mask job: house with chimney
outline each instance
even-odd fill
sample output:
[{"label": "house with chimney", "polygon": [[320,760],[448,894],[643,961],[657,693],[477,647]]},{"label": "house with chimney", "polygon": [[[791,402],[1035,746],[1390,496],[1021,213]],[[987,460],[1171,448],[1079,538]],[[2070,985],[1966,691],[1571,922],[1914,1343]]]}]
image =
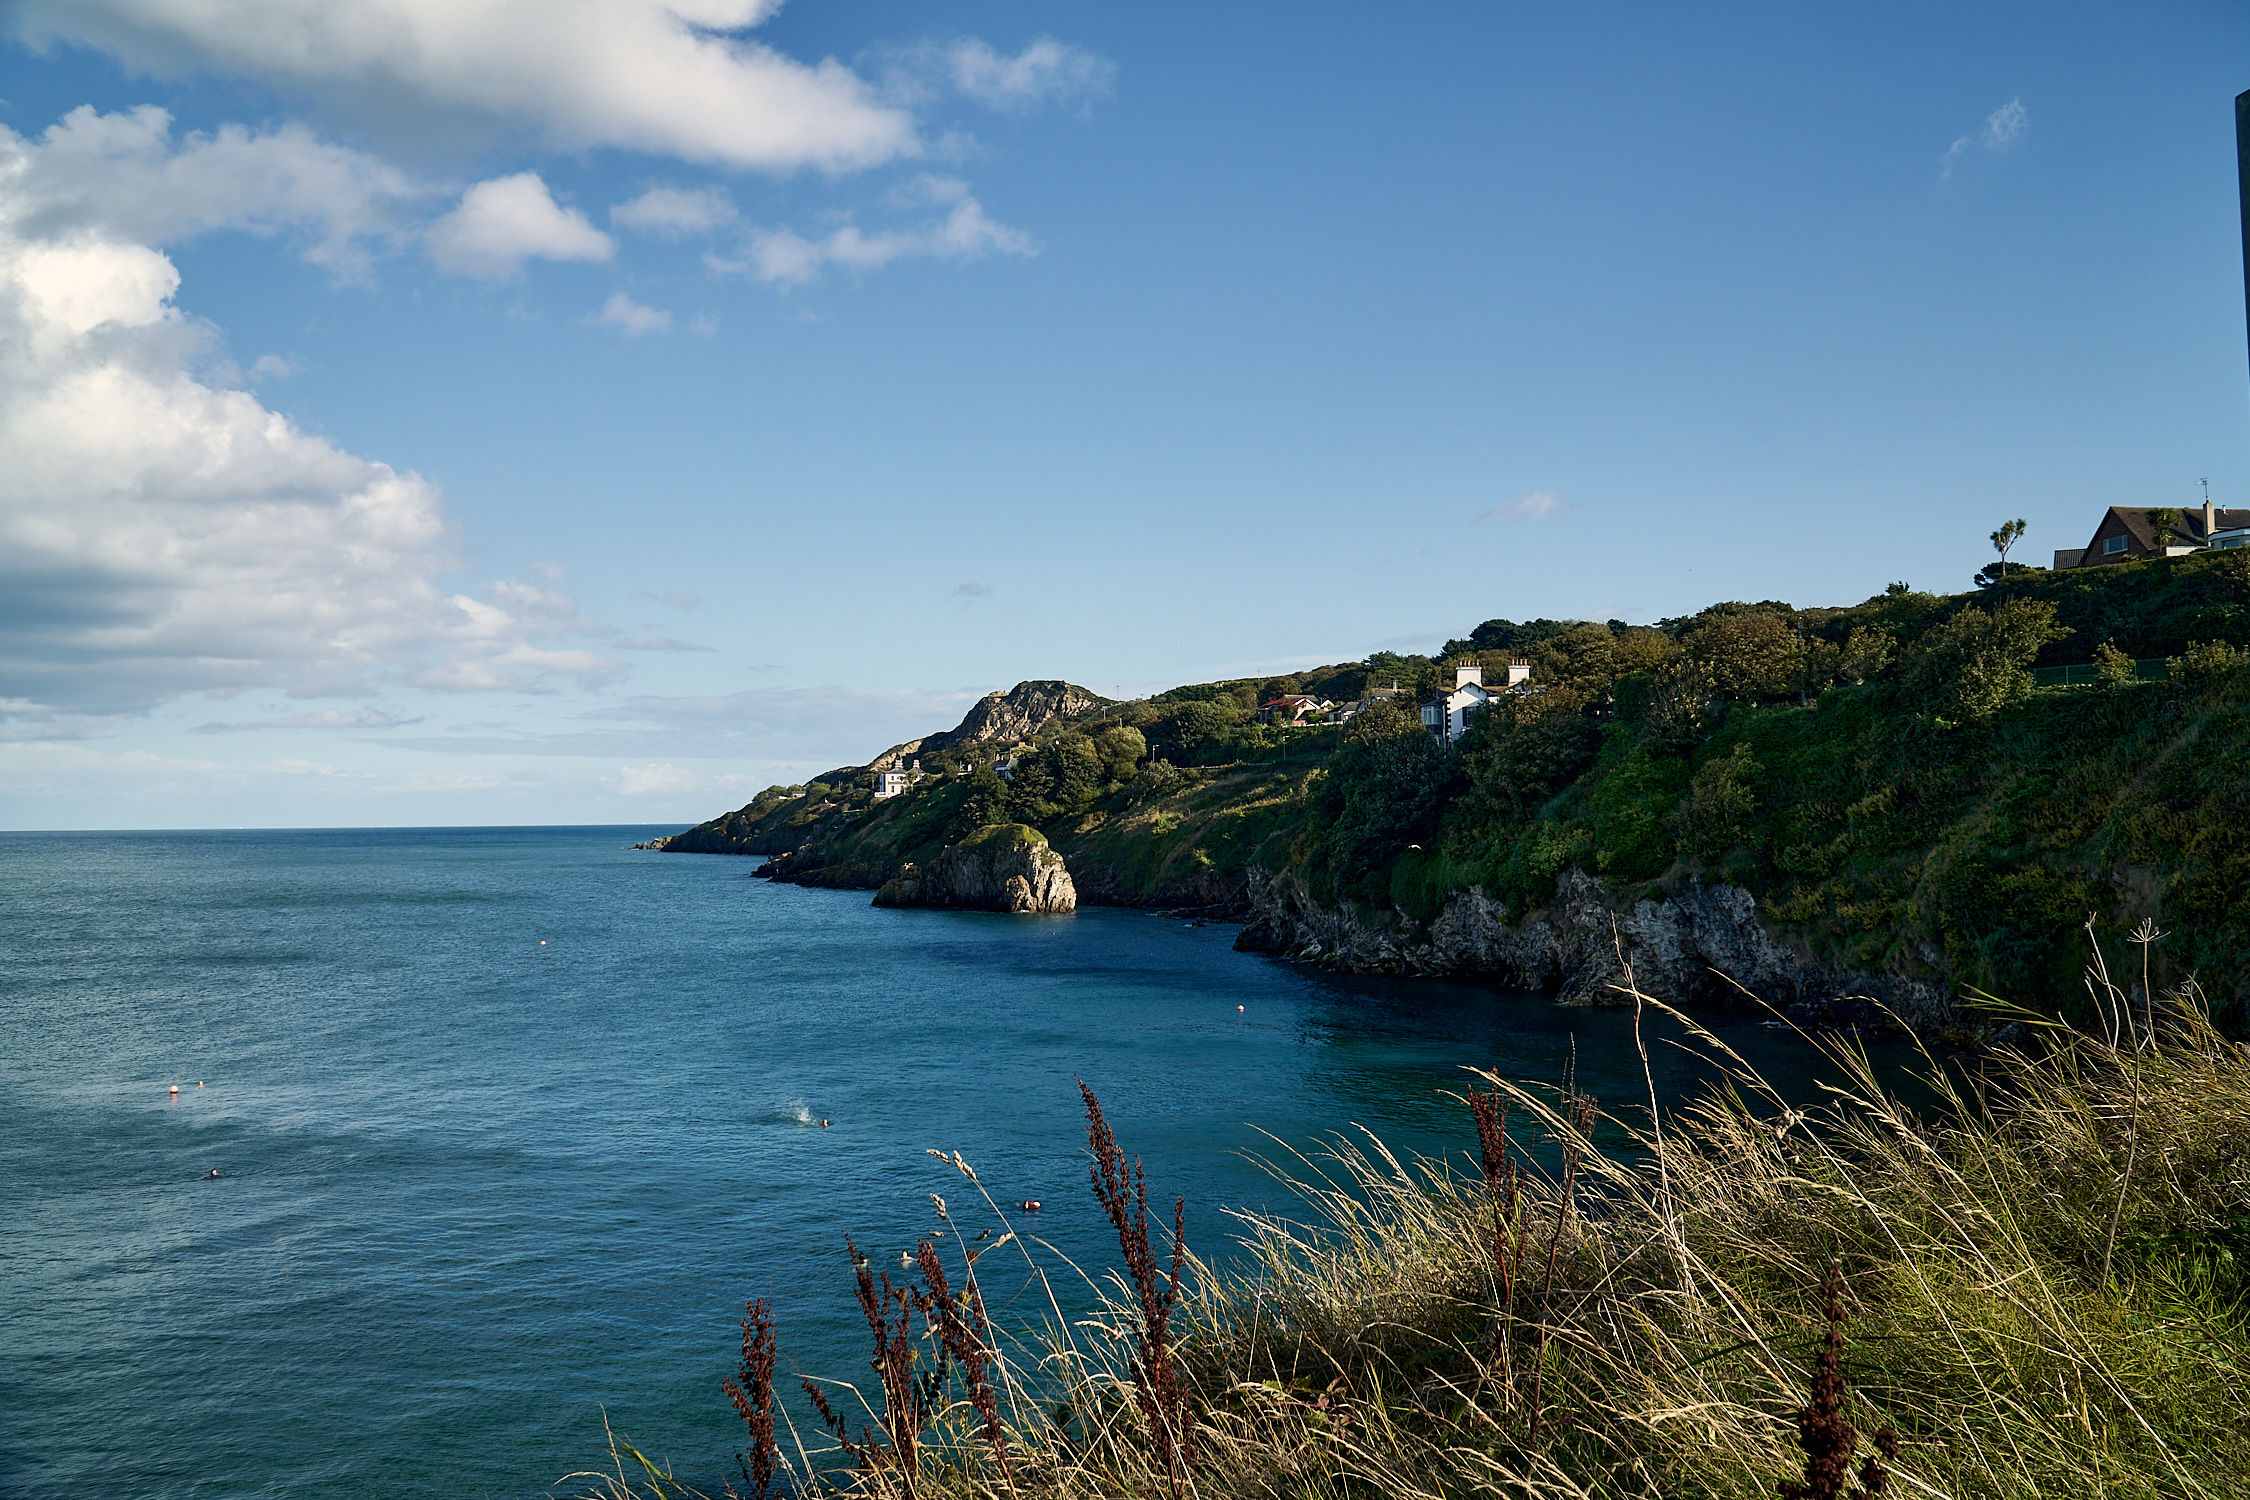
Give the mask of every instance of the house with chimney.
[{"label": "house with chimney", "polygon": [[1334,704],[1308,695],[1289,694],[1260,705],[1256,712],[1258,722],[1266,724],[1298,724],[1314,713],[1326,714],[1335,708]]},{"label": "house with chimney", "polygon": [[2153,518],[2160,507],[2109,507],[2084,549],[2055,551],[2053,565],[2056,570],[2159,557],[2179,556],[2204,549],[2225,550],[2250,544],[2250,509],[2216,507],[2207,500],[2201,508],[2176,508],[2177,521],[2160,538]]},{"label": "house with chimney", "polygon": [[1481,665],[1471,662],[1458,662],[1453,666],[1454,685],[1421,708],[1423,724],[1443,744],[1451,745],[1467,730],[1467,713],[1485,706],[1502,694],[1523,694],[1536,690],[1530,682],[1531,669],[1528,662],[1519,659],[1510,661],[1505,670],[1505,683],[1496,687],[1484,685]]}]

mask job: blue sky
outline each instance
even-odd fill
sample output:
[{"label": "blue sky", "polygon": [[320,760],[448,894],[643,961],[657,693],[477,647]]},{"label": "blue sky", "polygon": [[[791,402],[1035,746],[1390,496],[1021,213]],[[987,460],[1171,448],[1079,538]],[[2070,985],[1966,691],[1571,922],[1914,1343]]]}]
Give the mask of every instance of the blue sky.
[{"label": "blue sky", "polygon": [[2080,545],[2107,504],[2250,503],[2250,399],[2230,101],[2250,83],[2250,14],[2237,5],[2068,6],[1116,6],[617,0],[607,2],[16,0],[0,16],[0,799],[6,827],[100,827],[690,821],[953,720],[980,691],[1060,675],[1115,695],[1435,644],[1489,616],[1654,619],[1731,597],[1848,604],[1895,580],[1964,589],[2003,518],[2030,520],[2022,557]]}]

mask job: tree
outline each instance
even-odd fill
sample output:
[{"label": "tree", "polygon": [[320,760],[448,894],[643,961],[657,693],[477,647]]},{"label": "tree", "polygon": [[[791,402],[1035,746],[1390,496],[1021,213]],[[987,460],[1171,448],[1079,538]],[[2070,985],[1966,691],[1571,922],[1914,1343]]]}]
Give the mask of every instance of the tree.
[{"label": "tree", "polygon": [[2031,668],[2042,647],[2071,633],[2055,624],[2055,606],[2049,602],[2017,600],[1989,612],[1974,607],[1962,609],[1929,630],[1914,644],[1904,663],[1907,689],[1913,696],[1933,706],[1942,705],[1968,720],[1980,720],[2030,693],[2033,683]]},{"label": "tree", "polygon": [[1746,744],[1737,744],[1728,756],[1712,758],[1695,774],[1687,797],[1666,821],[1680,853],[1707,859],[1716,858],[1746,839],[1750,819],[1758,804],[1752,783],[1763,770]]},{"label": "tree", "polygon": [[2018,518],[2006,522],[1991,535],[1991,541],[1999,555],[2001,566],[2005,569],[2008,550],[2025,534],[2028,525],[2024,519]]},{"label": "tree", "polygon": [[2181,524],[2181,512],[2175,507],[2157,507],[2149,510],[2148,517],[2153,537],[2153,545],[2159,551],[2174,543],[2174,536]]},{"label": "tree", "polygon": [[1225,734],[1243,715],[1232,704],[1192,701],[1176,704],[1161,718],[1147,728],[1147,739],[1152,749],[1177,765],[1190,764],[1202,749]]},{"label": "tree", "polygon": [[1146,739],[1139,729],[1128,725],[1105,729],[1094,737],[1093,743],[1101,758],[1107,780],[1116,784],[1131,779],[1147,754]]},{"label": "tree", "polygon": [[1727,698],[1749,701],[1786,695],[1797,687],[1803,647],[1791,624],[1771,613],[1759,612],[1725,615],[1699,627],[1687,640],[1687,651],[1716,691]]},{"label": "tree", "polygon": [[1406,712],[1387,702],[1370,707],[1345,728],[1344,742],[1323,771],[1315,796],[1315,809],[1327,826],[1320,838],[1321,862],[1341,893],[1377,903],[1387,900],[1390,867],[1409,843],[1433,838],[1443,806],[1459,788],[1462,778],[1447,752]]},{"label": "tree", "polygon": [[2093,656],[2097,680],[2105,685],[2116,686],[2131,682],[2135,676],[2135,661],[2111,642],[2106,641],[2096,647]]}]

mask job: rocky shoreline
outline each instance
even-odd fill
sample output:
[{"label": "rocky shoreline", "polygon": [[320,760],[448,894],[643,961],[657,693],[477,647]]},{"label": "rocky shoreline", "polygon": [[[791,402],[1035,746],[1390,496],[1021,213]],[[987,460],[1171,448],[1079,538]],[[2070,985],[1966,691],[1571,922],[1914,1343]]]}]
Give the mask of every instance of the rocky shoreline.
[{"label": "rocky shoreline", "polygon": [[1495,979],[1581,1005],[1623,1004],[1631,987],[1669,1005],[1765,1006],[1803,1026],[1897,1028],[1932,1038],[1959,1033],[1965,1018],[1950,989],[1931,981],[1827,966],[1766,929],[1748,889],[1694,879],[1667,897],[1618,900],[1593,876],[1573,868],[1562,873],[1553,902],[1510,921],[1507,908],[1475,888],[1454,894],[1426,925],[1316,901],[1296,875],[1251,868],[1243,879],[1212,878],[1178,889],[1134,895],[1097,871],[1072,874],[1061,852],[1019,840],[981,849],[949,849],[926,869],[824,865],[794,870],[789,852],[765,860],[757,875],[815,887],[876,889],[875,905],[1066,912],[1080,904],[1153,910],[1172,916],[1243,922],[1237,948],[1347,972]]},{"label": "rocky shoreline", "polygon": [[1510,923],[1506,908],[1476,888],[1449,897],[1440,913],[1417,934],[1311,898],[1295,875],[1250,871],[1245,894],[1250,913],[1237,947],[1356,972],[1499,977],[1577,1005],[1624,1003],[1630,988],[1672,1005],[1765,1005],[1807,1026],[1897,1027],[1932,1038],[1959,1030],[1963,1014],[1948,988],[1900,976],[1830,968],[1770,933],[1758,917],[1755,898],[1741,886],[1693,881],[1666,898],[1618,901],[1597,878],[1572,868],[1562,873],[1553,902]]},{"label": "rocky shoreline", "polygon": [[947,847],[925,866],[909,864],[879,886],[871,904],[886,907],[962,909],[1032,914],[1065,914],[1076,910],[1077,896],[1066,862],[1037,830],[1021,824],[992,824],[975,830],[958,844]]}]

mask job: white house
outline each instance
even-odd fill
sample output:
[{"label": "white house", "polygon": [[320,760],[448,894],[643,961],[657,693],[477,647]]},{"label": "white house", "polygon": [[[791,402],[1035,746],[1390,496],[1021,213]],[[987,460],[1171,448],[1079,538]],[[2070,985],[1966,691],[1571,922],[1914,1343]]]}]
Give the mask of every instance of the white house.
[{"label": "white house", "polygon": [[1506,667],[1506,684],[1498,689],[1487,688],[1483,682],[1481,665],[1464,663],[1454,665],[1454,686],[1421,708],[1424,725],[1443,743],[1452,744],[1465,732],[1467,712],[1483,707],[1502,692],[1521,693],[1532,691],[1529,681],[1531,669],[1527,661],[1513,660]]},{"label": "white house", "polygon": [[905,769],[886,770],[878,773],[878,783],[875,794],[876,800],[883,800],[903,794],[924,776],[917,758]]}]

